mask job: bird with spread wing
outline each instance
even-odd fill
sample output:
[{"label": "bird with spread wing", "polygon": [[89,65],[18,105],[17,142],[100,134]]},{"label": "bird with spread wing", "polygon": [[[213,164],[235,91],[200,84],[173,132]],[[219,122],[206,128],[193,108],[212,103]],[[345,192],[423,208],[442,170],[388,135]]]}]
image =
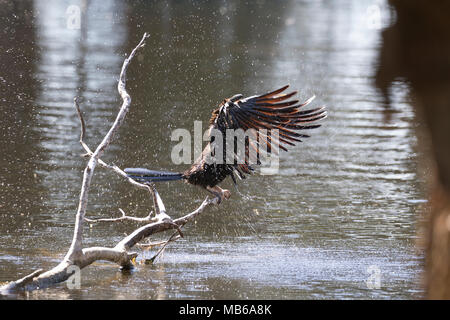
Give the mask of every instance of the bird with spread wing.
[{"label": "bird with spread wing", "polygon": [[[201,186],[215,195],[221,201],[230,197],[230,191],[217,186],[229,175],[236,184],[235,174],[241,179],[254,171],[253,164],[260,165],[260,159],[261,149],[270,154],[277,154],[279,149],[287,152],[287,146],[294,146],[296,142],[302,142],[301,138],[306,138],[310,136],[297,131],[301,130],[312,129],[320,127],[317,121],[326,117],[326,109],[322,107],[304,110],[305,106],[313,100],[314,96],[303,103],[290,99],[298,92],[282,93],[290,86],[287,85],[279,89],[265,94],[244,98],[240,93],[224,100],[213,112],[209,124],[209,141],[200,156],[189,169],[181,173],[150,170],[142,168],[126,168],[125,171],[130,178],[143,183],[148,182],[182,180],[190,184]],[[227,137],[231,131],[241,129],[248,133],[245,139],[243,154],[238,152],[235,144],[232,148],[226,148]],[[256,155],[256,161],[251,161],[250,154]],[[235,136],[232,142],[236,142]]]}]

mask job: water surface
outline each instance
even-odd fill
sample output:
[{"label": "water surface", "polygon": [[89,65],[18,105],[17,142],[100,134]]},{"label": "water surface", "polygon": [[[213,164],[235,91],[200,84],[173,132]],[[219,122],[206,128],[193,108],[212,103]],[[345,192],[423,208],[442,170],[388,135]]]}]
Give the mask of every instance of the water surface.
[{"label": "water surface", "polygon": [[[381,32],[390,13],[383,1],[377,2],[383,19],[380,28],[368,24],[371,1],[258,1],[247,4],[239,1],[190,1],[182,2],[92,1],[85,2],[36,0],[23,2],[16,9],[4,8],[0,21],[2,28],[10,31],[1,35],[1,62],[0,141],[2,146],[0,180],[0,282],[16,279],[40,267],[51,268],[63,257],[70,244],[85,159],[80,157],[79,126],[72,97],[79,96],[87,123],[87,143],[93,148],[108,130],[121,103],[116,87],[121,65],[125,56],[137,43],[145,31],[150,34],[146,47],[130,66],[127,85],[134,102],[117,139],[106,152],[104,160],[122,167],[137,166],[182,172],[188,166],[173,164],[169,157],[176,142],[169,140],[172,129],[185,128],[193,133],[194,120],[202,120],[205,127],[212,109],[224,98],[239,93],[251,96],[289,83],[302,100],[316,94],[315,106],[326,105],[330,115],[310,138],[281,157],[279,174],[271,176],[254,176],[234,187],[230,180],[222,184],[233,192],[232,199],[202,214],[195,223],[185,226],[185,238],[169,246],[155,266],[141,265],[130,274],[121,273],[114,264],[99,262],[83,270],[81,290],[68,290],[65,284],[19,296],[34,299],[171,299],[176,298],[237,299],[338,299],[357,298],[408,299],[421,297],[422,256],[415,248],[417,218],[425,197],[422,183],[417,173],[418,158],[414,129],[416,120],[407,98],[408,86],[400,82],[392,90],[392,109],[385,111],[383,98],[373,85]],[[148,195],[124,182],[111,172],[98,167],[93,181],[88,211],[90,217],[119,216],[118,207],[136,216],[145,216],[152,206]],[[205,191],[176,182],[157,185],[170,215],[177,217],[196,208],[206,196]],[[136,227],[128,224],[86,227],[85,245],[113,245]],[[80,29],[68,29],[66,9],[75,3],[83,12]],[[379,270],[381,288],[370,289],[368,268]],[[140,259],[152,257],[150,252],[144,252]]]}]

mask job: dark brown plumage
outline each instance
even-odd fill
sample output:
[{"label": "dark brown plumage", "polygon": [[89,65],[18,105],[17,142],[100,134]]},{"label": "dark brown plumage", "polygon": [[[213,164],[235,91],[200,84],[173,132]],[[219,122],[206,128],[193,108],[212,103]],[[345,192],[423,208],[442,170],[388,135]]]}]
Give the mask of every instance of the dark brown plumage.
[{"label": "dark brown plumage", "polygon": [[[182,173],[171,173],[135,168],[124,169],[129,176],[139,181],[163,181],[184,179],[188,183],[201,186],[218,196],[221,200],[230,196],[230,192],[217,186],[229,175],[235,183],[235,172],[241,179],[253,171],[252,165],[260,163],[261,151],[266,149],[267,153],[277,154],[277,148],[287,152],[287,146],[294,146],[296,142],[302,142],[301,138],[306,138],[310,136],[297,131],[321,127],[315,122],[326,117],[325,107],[304,110],[304,107],[312,101],[314,97],[301,104],[298,100],[291,99],[297,92],[282,94],[288,87],[288,84],[280,89],[261,95],[244,98],[240,94],[224,100],[213,112],[209,124],[210,140],[200,156],[189,169]],[[243,146],[245,151],[244,155],[238,152],[236,144],[229,149],[231,154],[227,154],[226,142],[231,129],[247,131],[248,135]],[[219,131],[222,136],[222,146],[216,136]],[[251,153],[256,157],[256,161],[252,162]],[[222,149],[222,157],[217,153]],[[278,129],[278,136],[273,133]]]}]

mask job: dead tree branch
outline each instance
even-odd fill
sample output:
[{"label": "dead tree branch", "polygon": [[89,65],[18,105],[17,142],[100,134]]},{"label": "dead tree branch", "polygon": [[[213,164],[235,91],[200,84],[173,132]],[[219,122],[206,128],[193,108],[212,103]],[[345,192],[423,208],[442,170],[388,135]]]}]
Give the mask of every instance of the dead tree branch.
[{"label": "dead tree branch", "polygon": [[[130,250],[141,241],[154,234],[173,229],[178,230],[168,240],[162,243],[162,249],[155,255],[153,259],[160,254],[167,244],[183,236],[181,229],[186,223],[194,219],[211,204],[217,204],[217,199],[205,199],[201,205],[194,211],[180,218],[173,220],[167,215],[165,207],[161,198],[153,184],[143,184],[130,179],[119,167],[105,163],[100,158],[113,139],[123,122],[131,104],[131,98],[126,89],[126,72],[129,65],[138,50],[142,48],[148,35],[144,34],[141,40],[122,65],[118,86],[118,90],[123,102],[115,120],[110,129],[98,146],[93,152],[84,141],[86,131],[85,122],[77,100],[73,100],[81,124],[80,143],[86,152],[85,156],[90,158],[84,170],[78,208],[76,214],[73,238],[69,249],[62,261],[52,269],[47,271],[40,269],[20,279],[0,287],[0,294],[8,294],[23,290],[32,290],[47,287],[67,280],[72,274],[71,266],[77,266],[80,270],[98,260],[105,260],[115,263],[124,268],[132,267],[132,261],[138,254]],[[85,217],[87,208],[89,191],[93,174],[97,164],[113,171],[135,186],[150,192],[154,205],[154,218],[150,214],[143,218],[132,217],[128,216],[121,210],[122,216],[117,218],[89,219]],[[83,248],[83,222],[95,223],[100,222],[116,222],[118,221],[132,221],[146,224],[135,230],[111,248],[107,247],[97,247]]]},{"label": "dead tree branch", "polygon": [[147,216],[142,218],[138,217],[128,216],[126,214],[123,210],[119,208],[119,210],[122,214],[121,217],[115,218],[105,218],[93,219],[85,218],[85,221],[91,223],[112,222],[119,222],[128,221],[140,223],[145,223],[156,222],[157,218],[156,217],[152,218],[151,215],[151,211]]}]

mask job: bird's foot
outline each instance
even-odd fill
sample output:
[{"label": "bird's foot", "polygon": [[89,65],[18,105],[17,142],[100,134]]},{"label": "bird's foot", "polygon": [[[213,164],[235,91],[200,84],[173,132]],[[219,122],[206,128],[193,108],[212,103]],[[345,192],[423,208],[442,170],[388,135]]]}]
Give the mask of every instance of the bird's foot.
[{"label": "bird's foot", "polygon": [[220,188],[221,187],[215,186],[213,187],[207,187],[207,190],[214,194],[217,199],[217,204],[220,204],[224,199],[228,199],[231,197],[231,193],[229,190]]},{"label": "bird's foot", "polygon": [[231,192],[229,190],[225,189],[223,189],[223,196],[225,199],[229,199],[231,196]]}]

